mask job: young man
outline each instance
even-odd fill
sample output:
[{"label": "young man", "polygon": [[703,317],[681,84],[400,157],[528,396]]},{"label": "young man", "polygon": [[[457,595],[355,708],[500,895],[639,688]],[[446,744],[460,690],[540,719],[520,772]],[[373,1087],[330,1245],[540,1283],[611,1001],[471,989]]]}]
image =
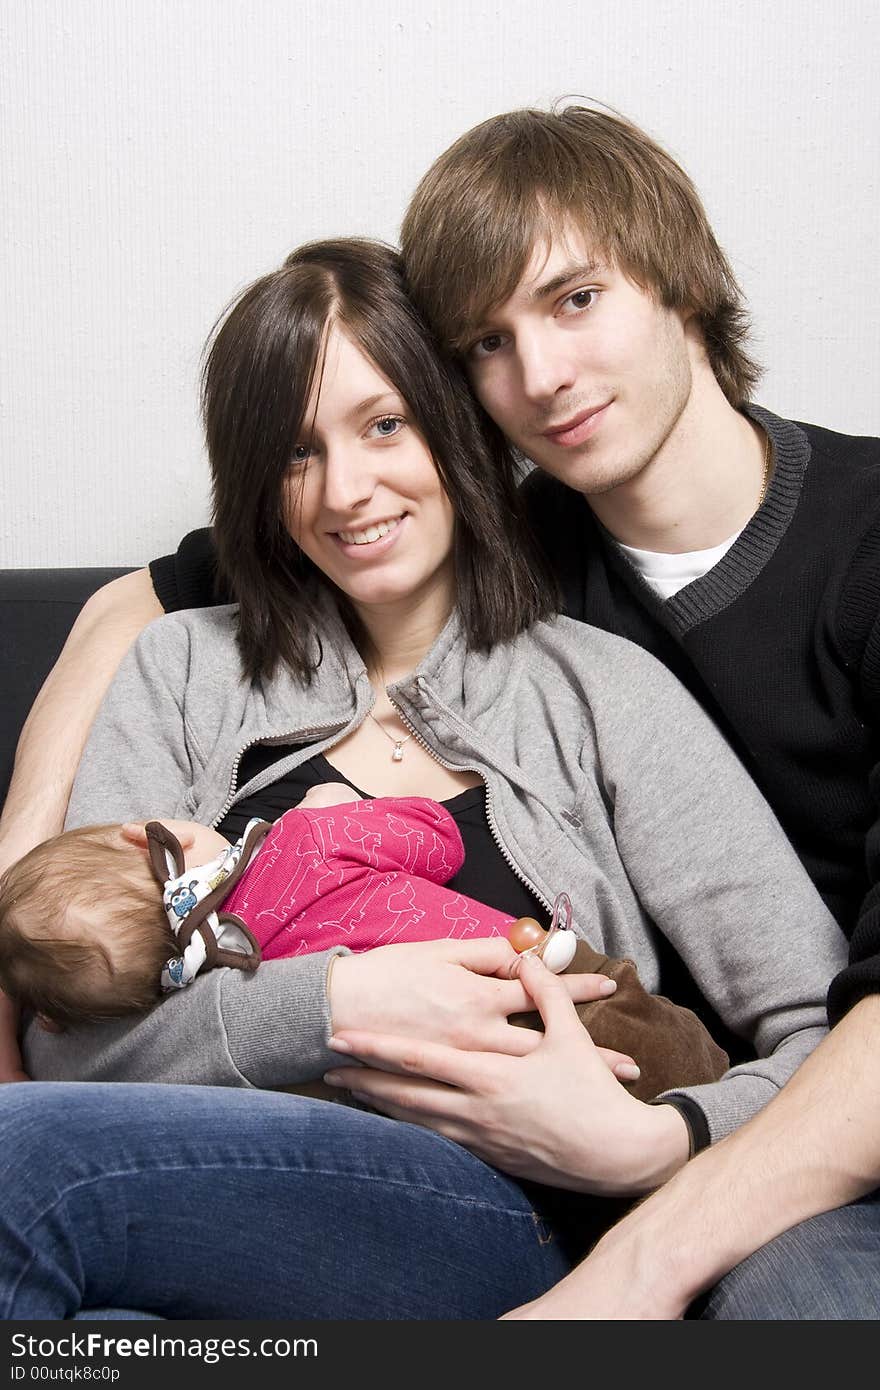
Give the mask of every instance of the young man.
[{"label": "young man", "polygon": [[[829,991],[829,1013],[836,1030],[777,1100],[751,1123],[692,1163],[606,1238],[586,1264],[522,1316],[679,1316],[691,1299],[758,1246],[799,1221],[863,1196],[880,1183],[880,1083],[875,1062],[880,1041],[880,834],[874,797],[880,702],[880,444],[785,421],[748,404],[758,372],[743,348],[747,320],[738,287],[688,177],[643,132],[602,112],[572,108],[555,115],[519,111],[486,122],[461,138],[427,171],[407,211],[402,240],[412,292],[447,347],[461,356],[476,394],[491,418],[538,469],[527,482],[533,514],[558,572],[565,612],[637,641],[666,663],[716,718],[762,788],[817,886],[851,939],[851,964]],[[872,1200],[800,1227],[725,1280],[710,1302],[710,1316],[880,1316],[880,1205]]]},{"label": "young man", "polygon": [[[526,483],[536,523],[555,562],[566,612],[637,641],[665,662],[709,709],[742,755],[853,945],[853,963],[831,988],[832,1035],[770,1106],[729,1139],[706,1150],[606,1237],[586,1263],[519,1317],[672,1317],[750,1252],[806,1218],[856,1200],[880,1183],[880,1084],[870,1058],[880,1040],[880,938],[875,905],[877,831],[869,785],[880,716],[880,633],[875,555],[880,543],[880,444],[792,424],[748,404],[757,371],[744,349],[745,316],[738,289],[688,178],[642,131],[604,113],[573,108],[555,115],[522,111],[488,121],[462,137],[425,175],[405,220],[402,240],[413,293],[447,347],[460,356],[486,412],[538,469]],[[880,1241],[880,1206],[870,1201],[801,1226],[725,1278],[710,1300],[708,1316],[880,1316],[880,1292],[858,1264]],[[425,1072],[442,1062],[448,1105],[438,1107],[436,1087],[414,1077],[411,1047],[404,1079],[388,1075],[401,1061],[396,1042],[361,1036],[353,1041],[360,1056],[385,1070],[359,1071],[357,1087],[390,1110],[468,1140],[468,1107],[484,1117],[488,1099],[473,1059],[425,1052]],[[152,567],[157,594],[168,608],[209,601],[212,560],[201,539],[190,538],[176,555]],[[16,789],[52,743],[58,703],[46,697],[20,749]],[[566,1047],[567,1007],[539,972],[529,985]],[[140,575],[112,610],[154,616],[156,597]],[[572,1104],[554,1072],[547,1071],[548,1106]],[[93,635],[109,668],[125,644],[115,644]],[[75,640],[63,659],[57,683],[85,648]],[[834,1266],[838,1248],[847,1245],[848,1273]],[[9,829],[22,853],[21,816]],[[694,1114],[697,1148],[708,1142]]]}]

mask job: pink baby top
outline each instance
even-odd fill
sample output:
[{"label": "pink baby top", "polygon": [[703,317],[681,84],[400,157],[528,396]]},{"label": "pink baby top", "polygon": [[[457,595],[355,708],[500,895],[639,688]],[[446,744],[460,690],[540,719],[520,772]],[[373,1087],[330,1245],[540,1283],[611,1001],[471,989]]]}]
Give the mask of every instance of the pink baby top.
[{"label": "pink baby top", "polygon": [[250,927],[262,949],[264,959],[295,956],[344,945],[355,953],[390,943],[505,935],[513,918],[443,886],[463,865],[464,851],[457,825],[440,803],[424,798],[377,798],[317,809],[289,809],[272,827],[255,858],[223,902],[222,911],[236,914]]}]

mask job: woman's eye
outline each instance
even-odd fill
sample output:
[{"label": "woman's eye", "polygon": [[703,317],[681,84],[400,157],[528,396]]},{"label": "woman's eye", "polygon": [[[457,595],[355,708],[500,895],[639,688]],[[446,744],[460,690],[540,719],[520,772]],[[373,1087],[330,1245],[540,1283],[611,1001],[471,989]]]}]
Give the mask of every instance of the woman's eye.
[{"label": "woman's eye", "polygon": [[373,421],[368,428],[368,433],[381,438],[388,438],[397,434],[406,422],[401,416],[384,416]]},{"label": "woman's eye", "polygon": [[295,464],[301,464],[307,462],[312,455],[313,449],[311,445],[307,444],[301,444],[294,447],[291,458],[291,462]]},{"label": "woman's eye", "polygon": [[588,288],[576,291],[566,297],[561,306],[561,313],[576,313],[593,308],[600,292],[596,289]]}]

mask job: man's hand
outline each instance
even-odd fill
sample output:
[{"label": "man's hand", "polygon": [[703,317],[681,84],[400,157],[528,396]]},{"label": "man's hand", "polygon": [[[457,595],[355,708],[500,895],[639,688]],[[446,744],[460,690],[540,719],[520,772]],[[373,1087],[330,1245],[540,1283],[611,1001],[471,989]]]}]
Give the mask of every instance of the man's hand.
[{"label": "man's hand", "polygon": [[640,1194],[662,1183],[688,1159],[686,1123],[673,1107],[646,1105],[632,1098],[612,1075],[579,1020],[571,1002],[568,979],[551,975],[538,960],[523,958],[519,977],[544,1019],[545,1034],[532,1034],[533,1042],[511,1054],[509,1049],[462,1051],[468,1043],[446,1044],[339,1028],[330,1045],[336,1050],[351,1054],[367,1065],[364,1069],[336,1068],[325,1077],[331,1084],[343,1086],[392,1117],[424,1125],[462,1144],[487,1162],[515,1176],[600,1195]]},{"label": "man's hand", "polygon": [[623,1241],[615,1241],[615,1233],[622,1227],[614,1227],[582,1264],[540,1297],[505,1314],[501,1320],[677,1320],[683,1317],[688,1302],[674,1295],[674,1280],[655,1279],[652,1289],[642,1289],[639,1280],[639,1260]]}]

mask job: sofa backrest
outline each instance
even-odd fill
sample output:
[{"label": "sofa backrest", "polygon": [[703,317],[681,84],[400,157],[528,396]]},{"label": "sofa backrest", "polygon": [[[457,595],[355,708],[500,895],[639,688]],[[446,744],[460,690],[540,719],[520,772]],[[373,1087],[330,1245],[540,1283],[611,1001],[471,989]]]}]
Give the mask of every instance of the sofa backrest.
[{"label": "sofa backrest", "polygon": [[12,771],[18,735],[40,686],[54,663],[83,604],[96,589],[130,570],[122,568],[74,568],[66,569],[0,570],[0,669],[2,673],[2,699],[0,703],[0,805],[4,802]]}]

